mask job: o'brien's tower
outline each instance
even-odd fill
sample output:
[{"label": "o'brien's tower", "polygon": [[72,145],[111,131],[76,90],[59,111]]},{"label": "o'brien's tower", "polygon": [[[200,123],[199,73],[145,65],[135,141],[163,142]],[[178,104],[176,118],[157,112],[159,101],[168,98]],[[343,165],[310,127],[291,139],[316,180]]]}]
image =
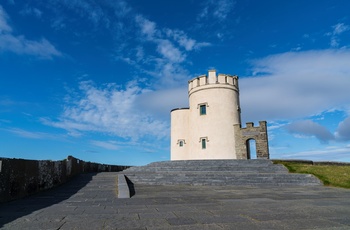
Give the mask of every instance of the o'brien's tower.
[{"label": "o'brien's tower", "polygon": [[247,123],[247,128],[241,128],[238,77],[229,75],[221,74],[217,76],[215,70],[209,70],[208,76],[204,75],[200,76],[189,81],[188,87],[189,101],[189,108],[175,109],[171,111],[171,160],[210,159],[250,159],[249,142],[250,138],[256,140],[257,158],[269,158],[267,141],[266,122],[260,122],[260,127],[254,127],[253,123]]}]

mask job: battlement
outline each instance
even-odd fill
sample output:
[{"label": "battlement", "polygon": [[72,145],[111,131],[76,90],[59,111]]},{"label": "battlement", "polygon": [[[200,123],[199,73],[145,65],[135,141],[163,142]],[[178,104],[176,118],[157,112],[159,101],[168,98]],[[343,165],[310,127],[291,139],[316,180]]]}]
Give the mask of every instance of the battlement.
[{"label": "battlement", "polygon": [[188,81],[188,90],[190,91],[195,88],[198,87],[211,85],[218,84],[222,84],[234,87],[238,89],[238,76],[236,75],[218,74],[217,76],[215,70],[209,70],[207,75],[201,75],[195,78]]}]

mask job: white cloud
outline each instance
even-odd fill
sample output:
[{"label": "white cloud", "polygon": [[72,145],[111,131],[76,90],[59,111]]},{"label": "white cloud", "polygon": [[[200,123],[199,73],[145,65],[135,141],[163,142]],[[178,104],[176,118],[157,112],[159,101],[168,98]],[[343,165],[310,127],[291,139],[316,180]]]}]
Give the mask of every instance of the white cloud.
[{"label": "white cloud", "polygon": [[46,59],[50,59],[54,56],[60,56],[62,55],[50,42],[45,39],[41,39],[40,41],[33,41],[25,39],[23,36],[17,36],[17,37],[10,34],[6,34],[4,35],[0,35],[0,50],[6,51],[10,51],[18,54],[22,54],[38,56],[38,57]]},{"label": "white cloud", "polygon": [[308,117],[333,108],[345,106],[349,106],[350,96],[348,87],[350,84],[350,67],[349,63],[350,57],[350,50],[344,49],[342,50],[326,50],[299,52],[290,52],[273,55],[254,61],[252,70],[255,74],[255,76],[240,79],[240,89],[242,113],[242,118],[248,121],[269,120],[284,120]]},{"label": "white cloud", "polygon": [[327,33],[326,35],[331,37],[331,39],[330,43],[331,47],[335,48],[339,46],[339,35],[340,35],[345,32],[349,30],[350,30],[350,26],[346,25],[343,23],[339,23],[333,26],[332,27],[333,30],[332,31]]},{"label": "white cloud", "polygon": [[195,40],[191,38],[188,38],[188,37],[183,31],[179,30],[164,29],[167,36],[175,40],[181,47],[185,48],[186,51],[197,50],[201,48],[206,46],[210,46],[211,44],[207,42],[198,42]]},{"label": "white cloud", "polygon": [[310,120],[304,120],[300,121],[297,121],[290,124],[286,126],[286,129],[291,133],[299,134],[301,135],[312,136],[316,137],[322,143],[327,143],[331,140],[334,140],[334,135],[325,127],[321,125]]},{"label": "white cloud", "polygon": [[12,32],[12,28],[9,26],[7,20],[8,22],[8,16],[0,4],[0,36],[3,33],[8,32],[6,33],[11,32]]},{"label": "white cloud", "polygon": [[124,17],[129,13],[131,12],[131,9],[125,1],[119,0],[120,1],[115,1],[112,3],[114,7],[114,11],[115,15],[117,15],[119,17]]},{"label": "white cloud", "polygon": [[273,130],[278,129],[287,125],[289,125],[285,123],[287,122],[280,122],[272,121],[268,123],[268,131],[272,131]]},{"label": "white cloud", "polygon": [[188,107],[188,96],[187,87],[183,87],[181,88],[174,88],[170,89],[153,91],[147,92],[142,95],[137,102],[137,105],[141,107],[143,110],[148,111],[156,116],[158,116],[168,120],[170,117],[170,112],[172,109],[179,108]]},{"label": "white cloud", "polygon": [[231,0],[217,0],[219,1],[215,1],[217,5],[216,6],[214,9],[213,14],[213,16],[221,20],[223,20],[227,18],[234,5],[234,2]]},{"label": "white cloud", "polygon": [[17,128],[8,128],[4,129],[1,130],[3,130],[11,133],[16,135],[17,136],[25,138],[34,139],[43,139],[41,140],[53,139],[57,140],[58,139],[64,139],[64,136],[60,136],[60,135],[43,132],[32,131],[28,131],[23,129]]},{"label": "white cloud", "polygon": [[147,19],[140,15],[137,15],[135,19],[136,19],[136,24],[137,22],[141,29],[141,31],[142,33],[147,36],[148,39],[153,39],[155,35],[156,31],[156,24],[153,22]]},{"label": "white cloud", "polygon": [[[195,39],[189,38],[185,32],[180,30],[174,30],[167,28],[158,28],[156,23],[149,20],[140,14],[135,17],[136,28],[139,29],[137,42],[141,42],[141,45],[139,45],[131,51],[125,52],[127,55],[122,57],[118,57],[119,60],[122,60],[139,69],[144,73],[156,78],[155,88],[174,88],[178,87],[189,78],[189,74],[185,67],[189,52],[200,49],[211,44],[204,42],[197,42]],[[147,57],[145,58],[143,46],[147,46]],[[151,51],[150,47],[155,47],[155,49]]]},{"label": "white cloud", "polygon": [[55,56],[60,56],[62,55],[50,42],[43,38],[39,41],[34,41],[28,40],[23,36],[17,36],[12,33],[12,29],[7,22],[8,18],[2,7],[0,5],[0,51],[4,51],[13,52],[19,54],[31,55],[46,59],[50,59]]},{"label": "white cloud", "polygon": [[108,20],[104,17],[104,12],[100,5],[95,2],[96,1],[73,0],[65,0],[61,1],[48,1],[47,4],[49,5],[53,5],[50,7],[58,9],[62,7],[62,5],[66,7],[67,9],[72,10],[78,15],[81,17],[88,18],[94,25],[98,25],[101,21],[108,24]]},{"label": "white cloud", "polygon": [[235,4],[235,2],[231,0],[219,0],[215,1],[213,0],[209,0],[205,2],[203,7],[197,17],[197,19],[209,18],[213,18],[217,20],[222,21],[226,19],[232,10]]},{"label": "white cloud", "polygon": [[167,59],[169,62],[174,63],[180,63],[184,61],[186,57],[179,49],[174,47],[174,46],[170,41],[166,40],[160,40],[158,43],[157,50],[162,56],[162,57]]},{"label": "white cloud", "polygon": [[71,132],[96,132],[103,133],[128,139],[137,140],[144,137],[160,139],[168,136],[168,125],[165,121],[154,119],[152,115],[137,106],[137,101],[149,90],[141,89],[136,82],[129,82],[125,88],[112,84],[106,85],[100,88],[95,87],[92,82],[88,82],[82,82],[80,86],[81,96],[77,98],[75,97],[70,99],[69,104],[67,104],[61,117],[57,121],[43,120],[45,124],[65,129]]},{"label": "white cloud", "polygon": [[34,139],[45,139],[45,137],[48,136],[44,133],[38,132],[32,132],[21,129],[15,128],[10,128],[12,129],[8,129],[7,131],[22,137]]},{"label": "white cloud", "polygon": [[341,141],[349,141],[350,139],[350,117],[347,117],[344,121],[340,122],[338,128],[336,132],[336,138]]},{"label": "white cloud", "polygon": [[333,26],[333,33],[334,35],[338,35],[350,29],[350,27],[349,26],[344,24],[345,23],[339,23]]},{"label": "white cloud", "polygon": [[119,147],[116,143],[115,141],[97,141],[93,140],[92,142],[91,140],[91,144],[92,144],[96,146],[101,147],[105,149],[112,150],[118,150],[119,148]]}]

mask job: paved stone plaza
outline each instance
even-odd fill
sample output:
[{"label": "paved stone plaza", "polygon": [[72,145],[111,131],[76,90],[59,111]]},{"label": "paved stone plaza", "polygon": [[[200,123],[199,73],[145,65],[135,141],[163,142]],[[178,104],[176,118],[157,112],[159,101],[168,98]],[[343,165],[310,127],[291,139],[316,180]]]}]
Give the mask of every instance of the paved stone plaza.
[{"label": "paved stone plaza", "polygon": [[83,174],[63,186],[28,198],[7,203],[0,205],[0,229],[7,229],[146,229],[302,229],[350,229],[350,190],[320,186],[292,187],[287,188],[279,187],[245,187],[223,186],[163,186],[135,185],[136,194],[131,199],[117,199],[116,182],[117,173],[100,173],[98,174]]}]

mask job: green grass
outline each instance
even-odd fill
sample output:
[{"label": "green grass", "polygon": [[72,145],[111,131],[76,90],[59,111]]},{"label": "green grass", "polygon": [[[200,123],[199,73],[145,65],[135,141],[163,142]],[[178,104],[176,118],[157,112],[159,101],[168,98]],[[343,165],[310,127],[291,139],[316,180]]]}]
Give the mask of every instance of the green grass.
[{"label": "green grass", "polygon": [[335,165],[316,165],[305,163],[296,162],[280,161],[274,161],[274,163],[282,164],[287,167],[290,172],[294,173],[298,173],[313,174],[322,181],[324,185],[338,187],[346,188],[350,188],[350,165],[345,166]]}]

